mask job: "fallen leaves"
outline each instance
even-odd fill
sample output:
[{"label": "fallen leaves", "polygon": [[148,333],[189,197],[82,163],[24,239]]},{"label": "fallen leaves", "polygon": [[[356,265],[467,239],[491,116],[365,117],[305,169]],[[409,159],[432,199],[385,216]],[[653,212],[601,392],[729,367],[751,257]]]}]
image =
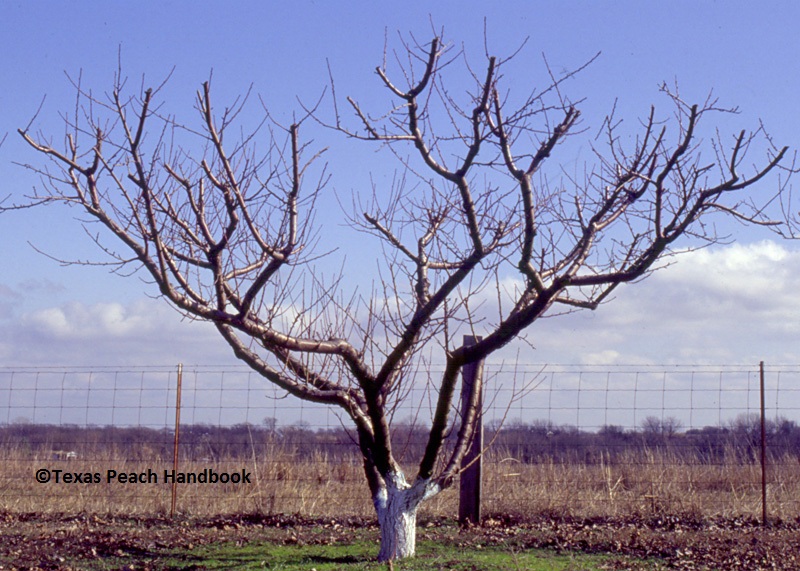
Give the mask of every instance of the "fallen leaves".
[{"label": "fallen leaves", "polygon": [[[439,542],[473,550],[497,548],[518,552],[533,548],[565,552],[604,553],[614,556],[607,569],[618,571],[645,569],[638,559],[657,559],[667,568],[682,571],[709,569],[725,569],[795,571],[800,568],[800,521],[778,522],[766,529],[752,518],[729,518],[701,519],[690,515],[682,516],[577,519],[546,517],[524,519],[495,514],[485,519],[485,526],[460,529],[449,519],[435,518],[420,521],[418,540]],[[71,516],[0,513],[0,558],[4,570],[69,571],[82,568],[80,562],[101,558],[117,558],[121,568],[154,571],[164,569],[158,562],[166,553],[185,552],[210,543],[231,542],[242,545],[252,541],[272,541],[289,545],[332,545],[352,541],[353,530],[364,529],[378,537],[373,520],[360,518],[317,519],[282,515],[223,515],[207,518],[126,517],[85,515]]]}]

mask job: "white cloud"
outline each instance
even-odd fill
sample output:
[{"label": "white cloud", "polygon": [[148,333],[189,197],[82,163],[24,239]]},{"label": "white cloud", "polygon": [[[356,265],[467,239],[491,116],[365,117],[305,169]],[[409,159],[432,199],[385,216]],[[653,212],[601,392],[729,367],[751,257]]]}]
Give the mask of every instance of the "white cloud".
[{"label": "white cloud", "polygon": [[55,337],[65,337],[69,336],[71,328],[64,310],[60,308],[48,308],[36,312],[29,316],[23,317],[23,325],[30,324],[35,329],[41,332],[49,334]]},{"label": "white cloud", "polygon": [[752,363],[761,360],[786,363],[798,361],[795,350],[800,332],[800,253],[776,242],[765,241],[746,245],[737,244],[684,253],[676,257],[673,265],[658,272],[643,282],[621,286],[613,299],[594,312],[583,312],[541,321],[531,329],[532,341],[538,348],[536,359],[552,362],[587,362],[592,357],[606,363],[606,357],[615,353],[617,363]]},{"label": "white cloud", "polygon": [[168,365],[184,362],[198,364],[222,364],[233,361],[230,350],[211,325],[186,320],[160,300],[142,299],[129,304],[110,302],[88,304],[73,302],[24,313],[16,320],[3,320],[0,341],[0,354],[8,365]]},{"label": "white cloud", "polygon": [[706,297],[717,298],[720,302],[735,301],[744,302],[756,307],[766,301],[767,306],[774,305],[774,296],[779,295],[787,302],[786,296],[791,293],[790,289],[800,281],[798,266],[800,255],[787,249],[782,245],[769,240],[747,245],[734,244],[725,248],[701,250],[682,254],[679,263],[659,276],[662,282],[693,289]]},{"label": "white cloud", "polygon": [[23,316],[22,323],[44,336],[59,339],[86,339],[109,336],[114,337],[123,337],[130,334],[139,334],[157,329],[161,312],[150,311],[140,303],[128,309],[119,303],[99,303],[89,306],[75,302],[63,306],[47,308]]}]

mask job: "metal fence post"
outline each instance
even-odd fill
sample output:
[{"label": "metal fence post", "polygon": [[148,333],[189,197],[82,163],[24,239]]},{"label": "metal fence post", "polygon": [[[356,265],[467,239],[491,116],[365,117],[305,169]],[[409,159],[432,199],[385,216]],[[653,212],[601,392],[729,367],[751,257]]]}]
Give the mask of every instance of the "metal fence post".
[{"label": "metal fence post", "polygon": [[764,361],[760,361],[760,421],[761,443],[760,451],[761,473],[762,517],[762,525],[767,526],[767,483],[766,434],[765,387],[765,370]]},{"label": "metal fence post", "polygon": [[[483,424],[482,409],[483,403],[482,384],[479,384],[478,402],[480,403],[476,414],[474,434],[470,447],[462,461],[462,466],[466,466],[460,477],[459,520],[461,524],[469,523],[475,525],[480,523],[481,517],[482,452],[483,448]],[[476,382],[480,382],[483,368],[483,361],[464,365],[462,372],[463,381],[461,407],[462,418],[464,418],[469,404],[467,396]],[[463,339],[464,346],[471,346],[480,341],[482,337],[469,336],[465,335]]]},{"label": "metal fence post", "polygon": [[175,476],[172,481],[171,496],[171,503],[170,518],[174,517],[177,500],[177,477],[179,457],[180,412],[181,404],[181,393],[183,365],[180,362],[177,369],[177,385],[176,394],[175,417],[174,447],[173,460],[173,473]]}]

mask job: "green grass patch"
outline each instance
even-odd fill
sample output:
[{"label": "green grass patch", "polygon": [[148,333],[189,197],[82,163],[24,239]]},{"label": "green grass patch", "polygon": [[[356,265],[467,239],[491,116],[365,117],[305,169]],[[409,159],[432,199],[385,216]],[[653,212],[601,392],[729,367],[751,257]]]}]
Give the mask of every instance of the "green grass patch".
[{"label": "green grass patch", "polygon": [[[265,569],[287,571],[337,571],[344,570],[385,571],[387,566],[374,561],[378,548],[376,542],[357,538],[352,543],[331,545],[281,545],[273,543],[250,543],[246,545],[231,543],[209,545],[182,552],[176,552],[167,560],[162,562],[172,569],[246,570],[255,569]],[[603,564],[609,562],[609,556],[576,554],[558,554],[542,550],[515,551],[508,548],[491,547],[463,549],[450,545],[442,545],[431,542],[423,542],[418,545],[418,553],[415,558],[394,563],[394,570],[501,571],[525,570],[534,571],[594,571],[609,568]]]},{"label": "green grass patch", "polygon": [[[64,562],[71,568],[92,571],[146,570],[151,571],[250,570],[315,571],[387,571],[388,566],[374,561],[379,549],[377,528],[371,527],[344,527],[333,522],[315,526],[251,527],[197,530],[162,542],[135,534],[123,541],[112,542],[102,552],[90,557],[70,557]],[[639,571],[664,570],[663,563],[656,560],[645,561],[621,554],[589,554],[578,551],[560,551],[532,546],[533,536],[517,533],[513,530],[459,529],[457,525],[424,526],[418,530],[417,557],[393,563],[394,571],[423,571],[436,570],[459,571],[596,571],[612,569],[635,569]],[[159,533],[153,533],[153,539],[165,537]]]}]

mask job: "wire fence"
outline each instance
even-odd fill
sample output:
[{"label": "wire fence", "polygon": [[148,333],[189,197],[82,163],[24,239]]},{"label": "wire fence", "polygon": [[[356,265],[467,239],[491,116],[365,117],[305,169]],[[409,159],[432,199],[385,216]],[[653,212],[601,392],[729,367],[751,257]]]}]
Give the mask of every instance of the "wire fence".
[{"label": "wire fence", "polygon": [[[165,513],[175,510],[195,514],[239,512],[298,513],[315,516],[372,516],[372,508],[352,431],[337,410],[291,398],[245,367],[177,367],[87,368],[7,368],[0,371],[0,510],[23,512],[114,512]],[[768,504],[770,517],[794,518],[800,515],[800,366],[765,367],[763,380],[758,366],[641,366],[504,364],[488,363],[484,369],[485,442],[492,443],[483,460],[483,513],[488,514],[572,514],[577,516],[693,514],[701,516],[759,516]],[[432,382],[418,381],[392,415],[395,453],[410,473],[421,455],[435,403],[437,370],[433,366],[426,375]],[[424,506],[428,513],[453,517],[458,511],[458,492],[445,492]],[[181,420],[176,448],[176,413]]]}]

